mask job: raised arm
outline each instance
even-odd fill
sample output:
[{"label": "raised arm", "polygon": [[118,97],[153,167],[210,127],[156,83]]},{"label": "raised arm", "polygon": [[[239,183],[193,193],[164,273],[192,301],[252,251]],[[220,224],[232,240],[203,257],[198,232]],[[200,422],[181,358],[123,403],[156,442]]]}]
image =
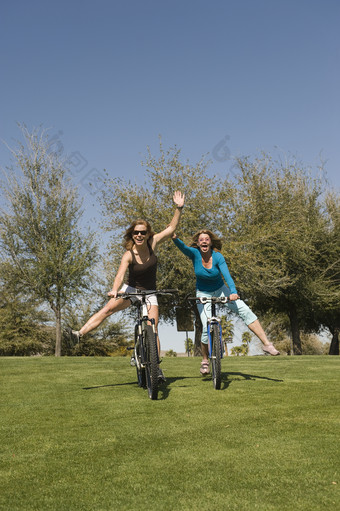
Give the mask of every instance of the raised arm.
[{"label": "raised arm", "polygon": [[190,247],[187,246],[183,241],[178,238],[176,234],[175,233],[172,237],[172,239],[177,248],[185,255],[191,259],[194,260],[194,256],[195,250],[197,253],[197,249]]},{"label": "raised arm", "polygon": [[185,195],[180,192],[181,191],[176,191],[173,196],[173,200],[176,206],[176,209],[173,217],[169,225],[162,231],[154,235],[152,241],[152,248],[155,249],[156,245],[162,242],[171,237],[174,233],[179,223],[182,212],[183,206],[184,208]]}]

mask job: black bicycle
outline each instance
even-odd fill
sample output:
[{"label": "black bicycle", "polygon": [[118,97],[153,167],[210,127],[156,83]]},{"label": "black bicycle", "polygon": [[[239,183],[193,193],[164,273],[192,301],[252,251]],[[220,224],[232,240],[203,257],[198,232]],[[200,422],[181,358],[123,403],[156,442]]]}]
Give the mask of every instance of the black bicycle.
[{"label": "black bicycle", "polygon": [[153,318],[149,319],[147,311],[147,297],[151,295],[170,295],[179,291],[175,289],[163,289],[161,290],[140,290],[131,293],[125,292],[117,294],[117,298],[130,299],[137,308],[137,318],[135,326],[135,336],[133,349],[136,368],[138,385],[143,388],[147,388],[150,399],[156,400],[158,396],[158,373],[159,371],[158,366],[160,361],[158,351],[157,334],[155,328],[155,321]]},{"label": "black bicycle", "polygon": [[216,314],[216,304],[226,304],[228,301],[228,297],[222,297],[189,297],[188,300],[203,304],[207,303],[211,303],[211,317],[207,320],[208,343],[213,385],[216,390],[221,389],[221,359],[223,358],[224,350],[222,335],[221,319]]}]

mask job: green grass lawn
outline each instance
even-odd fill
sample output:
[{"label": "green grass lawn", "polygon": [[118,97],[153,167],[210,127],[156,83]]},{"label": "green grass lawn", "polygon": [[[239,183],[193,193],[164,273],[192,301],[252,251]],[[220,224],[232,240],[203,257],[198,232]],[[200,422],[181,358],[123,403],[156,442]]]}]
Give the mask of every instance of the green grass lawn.
[{"label": "green grass lawn", "polygon": [[255,510],[318,510],[323,511],[340,510],[339,485],[339,422],[340,414],[339,383],[340,357],[231,357],[222,360],[222,390],[214,390],[210,379],[199,376],[199,358],[164,358],[162,367],[167,378],[157,401],[150,401],[145,390],[137,387],[135,371],[126,358],[0,358],[1,383],[0,436],[1,454],[0,477],[0,510],[66,510],[134,510],[138,511]]}]

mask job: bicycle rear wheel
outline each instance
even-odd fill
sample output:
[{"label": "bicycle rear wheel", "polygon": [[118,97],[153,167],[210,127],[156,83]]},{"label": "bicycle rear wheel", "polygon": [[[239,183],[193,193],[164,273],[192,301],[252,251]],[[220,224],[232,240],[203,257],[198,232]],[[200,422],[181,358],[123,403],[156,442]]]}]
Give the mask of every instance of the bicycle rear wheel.
[{"label": "bicycle rear wheel", "polygon": [[147,325],[144,331],[145,339],[145,343],[147,350],[146,364],[145,368],[146,382],[150,399],[156,400],[158,396],[158,355],[157,340],[156,335],[153,330],[152,326]]},{"label": "bicycle rear wheel", "polygon": [[220,337],[220,333],[219,324],[213,324],[211,329],[212,345],[212,352],[211,356],[212,370],[213,385],[216,390],[219,390],[221,387],[221,354]]},{"label": "bicycle rear wheel", "polygon": [[141,364],[145,362],[144,361],[143,347],[141,344],[142,339],[138,336],[138,329],[136,325],[135,332],[135,349],[134,351],[136,367],[137,375],[137,380],[139,387],[141,387],[145,388],[146,386],[146,382],[145,367]]}]

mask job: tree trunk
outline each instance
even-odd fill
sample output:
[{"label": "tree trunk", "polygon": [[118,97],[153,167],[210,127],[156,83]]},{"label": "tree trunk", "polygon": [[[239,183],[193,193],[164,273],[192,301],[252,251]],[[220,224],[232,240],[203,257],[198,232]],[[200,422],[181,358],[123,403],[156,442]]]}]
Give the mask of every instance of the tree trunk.
[{"label": "tree trunk", "polygon": [[289,312],[289,316],[292,336],[292,355],[301,355],[302,353],[302,349],[300,335],[300,331],[296,308],[292,303],[290,306]]},{"label": "tree trunk", "polygon": [[61,340],[62,336],[61,329],[61,313],[60,309],[56,309],[58,310],[55,310],[56,322],[56,337],[55,352],[55,356],[57,357],[61,356]]},{"label": "tree trunk", "polygon": [[337,328],[335,328],[331,330],[332,336],[332,340],[330,345],[329,354],[330,355],[339,355],[339,336],[340,330]]}]

